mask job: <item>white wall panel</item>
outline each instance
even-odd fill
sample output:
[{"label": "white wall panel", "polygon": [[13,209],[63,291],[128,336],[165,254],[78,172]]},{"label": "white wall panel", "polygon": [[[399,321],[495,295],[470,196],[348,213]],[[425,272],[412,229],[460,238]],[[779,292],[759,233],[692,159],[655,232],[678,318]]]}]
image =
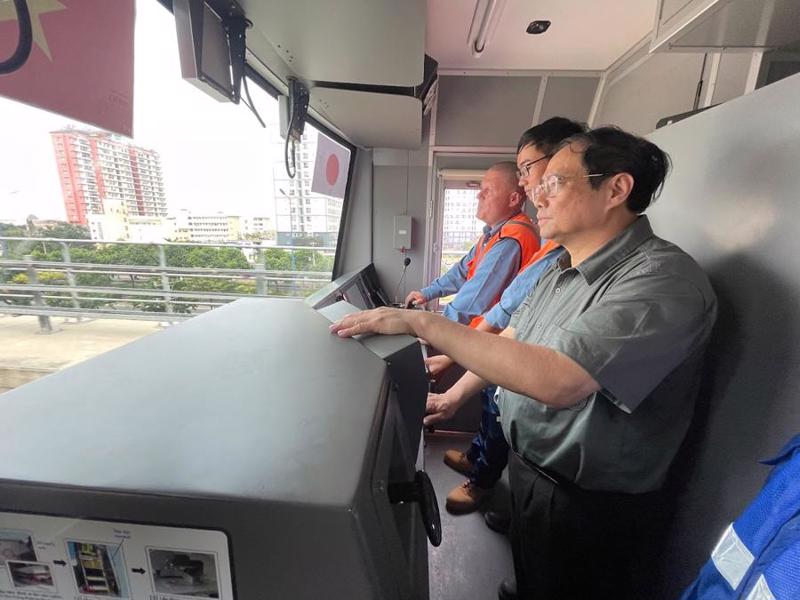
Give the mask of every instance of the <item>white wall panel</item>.
[{"label": "white wall panel", "polygon": [[675,165],[659,201],[648,211],[656,233],[691,253],[708,274],[719,298],[719,317],[709,350],[698,411],[690,442],[674,469],[669,490],[677,501],[677,512],[671,523],[667,548],[660,557],[651,557],[644,569],[660,569],[660,582],[651,582],[642,597],[673,600],[696,575],[724,528],[739,514],[761,486],[769,470],[757,461],[774,455],[800,428],[800,344],[800,320],[796,308],[800,302],[800,204],[796,201],[800,190],[800,120],[796,119],[800,98],[800,75],[796,75],[654,132],[649,138],[670,154]]},{"label": "white wall panel", "polygon": [[549,77],[541,112],[539,116],[539,123],[555,116],[560,116],[583,122],[587,121],[597,86],[600,78],[572,77]]},{"label": "white wall panel", "polygon": [[521,133],[531,124],[540,82],[540,77],[441,76],[439,80],[439,95],[437,117],[436,146],[515,147]]},{"label": "white wall panel", "polygon": [[610,81],[606,86],[603,98],[594,125],[612,124],[638,134],[645,134],[654,130],[657,122],[662,117],[691,110],[693,106],[697,84],[700,78],[703,59],[703,54],[655,54],[617,81]]}]

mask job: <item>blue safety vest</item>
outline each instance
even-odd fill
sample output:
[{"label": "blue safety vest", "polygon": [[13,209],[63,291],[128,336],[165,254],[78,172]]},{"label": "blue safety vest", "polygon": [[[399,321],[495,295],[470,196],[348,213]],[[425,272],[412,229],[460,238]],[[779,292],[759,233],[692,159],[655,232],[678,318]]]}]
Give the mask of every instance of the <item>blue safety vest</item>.
[{"label": "blue safety vest", "polygon": [[736,521],[729,526],[712,552],[711,558],[701,570],[697,579],[684,594],[680,600],[800,600],[800,435],[796,435],[775,458],[762,462],[774,467],[760,493]]}]

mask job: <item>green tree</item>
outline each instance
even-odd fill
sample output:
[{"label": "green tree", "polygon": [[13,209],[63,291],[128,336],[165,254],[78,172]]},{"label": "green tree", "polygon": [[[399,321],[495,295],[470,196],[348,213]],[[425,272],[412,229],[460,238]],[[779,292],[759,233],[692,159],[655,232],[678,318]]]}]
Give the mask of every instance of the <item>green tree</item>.
[{"label": "green tree", "polygon": [[273,270],[288,271],[292,269],[292,264],[291,253],[286,250],[273,248],[269,248],[263,251],[265,266],[266,270]]},{"label": "green tree", "polygon": [[[211,292],[235,294],[246,294],[251,295],[255,294],[256,284],[254,280],[242,281],[229,279],[207,278],[187,278],[180,278],[171,285],[171,290],[179,292]],[[189,314],[196,311],[199,306],[209,303],[199,298],[181,297],[178,302],[172,302],[172,310],[177,313]],[[150,312],[165,312],[166,306],[163,295],[135,303],[139,309]],[[159,289],[159,285],[155,281],[147,286],[154,289]]]},{"label": "green tree", "polygon": [[[59,244],[41,242],[33,246],[27,253],[31,255],[36,260],[40,261],[63,262],[63,255]],[[72,261],[75,261],[75,257],[71,254]]]},{"label": "green tree", "polygon": [[316,257],[319,253],[309,250],[294,250],[295,263],[293,271],[310,271],[314,270]]},{"label": "green tree", "polygon": [[24,227],[16,225],[9,223],[0,222],[0,237],[27,237],[27,231]]},{"label": "green tree", "polygon": [[[57,286],[62,285],[66,285],[66,278],[64,274],[59,272],[41,271],[37,273],[38,283],[44,285],[52,285]],[[17,273],[10,278],[10,282],[17,285],[27,285],[30,279],[26,273]],[[7,302],[17,305],[32,305],[32,298],[10,297]],[[64,306],[59,299],[47,298],[44,303],[51,306]],[[59,298],[65,295],[55,293]]]},{"label": "green tree", "polygon": [[316,253],[319,255],[316,262],[316,270],[322,272],[332,272],[334,263],[334,256],[329,255],[325,255],[321,253]]},{"label": "green tree", "polygon": [[101,247],[97,252],[95,256],[97,262],[104,264],[136,265],[141,266],[157,266],[159,262],[158,248],[154,245],[124,244],[108,244]]},{"label": "green tree", "polygon": [[[70,246],[70,257],[73,263],[88,263],[108,265],[156,266],[160,264],[158,247],[154,244],[75,244]],[[252,269],[241,249],[227,248],[179,246],[165,246],[166,266],[183,268]],[[102,300],[79,300],[80,305],[87,308],[94,308],[120,301],[124,296],[124,289],[131,288],[161,290],[161,275],[129,275],[130,281],[126,286],[119,276],[96,273],[77,273],[76,284],[82,286],[120,288],[120,294],[91,293]],[[234,279],[182,277],[171,276],[170,287],[177,291],[220,292],[242,294],[255,294],[255,280],[243,281]],[[14,249],[24,254],[30,254],[38,261],[63,262],[61,243],[38,241],[33,243],[21,242],[26,247]],[[131,302],[133,306],[141,310],[163,313],[166,309],[163,295]],[[46,285],[66,285],[66,275],[62,273],[39,271],[39,282]],[[71,293],[52,292],[59,297],[46,299],[46,304],[53,306],[74,306]],[[173,311],[187,313],[194,312],[201,303],[196,299],[189,299],[189,304],[173,304]],[[19,284],[27,283],[27,275],[9,271],[0,272],[0,276]],[[31,299],[19,299],[21,303],[29,304]]]},{"label": "green tree", "polygon": [[321,252],[307,249],[295,250],[288,250],[271,248],[264,251],[265,268],[268,270],[295,271],[328,272],[332,271],[334,258],[333,256],[326,256]]},{"label": "green tree", "polygon": [[[0,223],[0,237],[28,237],[45,238],[50,237],[68,239],[90,239],[89,230],[83,226],[62,222],[42,228],[38,228],[33,225],[33,217],[29,217],[28,226],[19,226],[7,223]],[[34,254],[38,260],[50,260],[61,261],[60,250],[58,246],[51,243],[38,242],[32,241],[18,241],[0,242],[0,254],[9,258],[14,258],[18,259],[27,254]]]},{"label": "green tree", "polygon": [[[113,283],[110,275],[85,273],[76,275],[76,285],[81,286],[108,287]],[[56,271],[39,271],[36,276],[39,284],[50,286],[66,286],[68,282],[65,273]],[[44,295],[49,296],[43,300],[46,305],[56,307],[74,307],[74,300],[70,292],[59,292],[55,290]],[[108,298],[108,301],[94,299],[90,300],[82,299],[78,293],[78,305],[83,308],[98,308],[108,304],[120,296],[113,294],[93,293],[89,294],[94,298]],[[11,283],[22,285],[29,284],[29,276],[25,273],[18,273],[10,279]],[[12,298],[10,303],[26,305],[31,305],[31,298]]]},{"label": "green tree", "polygon": [[[24,255],[30,252],[34,246],[34,242],[24,241],[0,241],[0,253],[4,258],[15,259],[19,259]],[[0,223],[0,237],[29,237],[27,229],[23,226],[19,226],[8,223]]]},{"label": "green tree", "polygon": [[90,234],[89,230],[86,226],[73,224],[65,222],[38,228],[34,232],[35,237],[46,237],[66,239],[90,239]]},{"label": "green tree", "polygon": [[208,268],[239,269],[250,269],[251,267],[241,249],[228,247],[224,248],[179,246],[167,246],[166,252],[167,265],[173,267]]}]

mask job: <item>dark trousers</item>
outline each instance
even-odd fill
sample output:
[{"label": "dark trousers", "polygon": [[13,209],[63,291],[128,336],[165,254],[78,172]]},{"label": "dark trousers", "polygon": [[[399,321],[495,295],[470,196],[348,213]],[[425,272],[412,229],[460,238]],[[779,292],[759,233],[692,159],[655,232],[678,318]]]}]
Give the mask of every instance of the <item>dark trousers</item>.
[{"label": "dark trousers", "polygon": [[631,494],[585,491],[567,482],[554,482],[551,475],[537,469],[512,452],[509,467],[512,509],[511,540],[519,598],[542,600],[623,600],[628,592],[631,573],[629,567],[649,521],[658,505],[658,494]]},{"label": "dark trousers", "polygon": [[499,420],[500,413],[499,408],[494,400],[496,386],[489,386],[480,392],[482,408],[480,428],[478,433],[473,439],[470,447],[466,453],[467,457],[473,464],[475,469],[468,475],[472,482],[483,488],[492,488],[499,479],[508,462],[509,447],[504,436]]}]

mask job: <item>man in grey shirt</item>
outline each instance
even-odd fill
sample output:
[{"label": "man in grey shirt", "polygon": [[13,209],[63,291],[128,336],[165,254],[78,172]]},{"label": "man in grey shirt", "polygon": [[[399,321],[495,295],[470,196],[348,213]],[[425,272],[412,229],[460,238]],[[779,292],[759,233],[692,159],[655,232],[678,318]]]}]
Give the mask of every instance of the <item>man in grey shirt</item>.
[{"label": "man in grey shirt", "polygon": [[[613,128],[602,128],[570,138],[552,159],[533,195],[542,236],[562,244],[566,251],[542,278],[499,337],[453,325],[436,315],[414,311],[380,310],[354,314],[331,327],[342,336],[368,332],[407,333],[423,337],[471,371],[443,395],[429,397],[428,412],[439,415],[443,403],[458,403],[490,381],[500,386],[498,399],[504,433],[512,449],[509,471],[512,501],[511,536],[519,598],[625,598],[628,561],[636,550],[637,534],[652,511],[653,496],[661,486],[688,427],[699,382],[703,353],[716,316],[716,297],[704,273],[688,254],[654,235],[643,213],[661,188],[668,169],[669,159],[655,144]],[[499,591],[502,599],[516,596],[505,582]]]}]

